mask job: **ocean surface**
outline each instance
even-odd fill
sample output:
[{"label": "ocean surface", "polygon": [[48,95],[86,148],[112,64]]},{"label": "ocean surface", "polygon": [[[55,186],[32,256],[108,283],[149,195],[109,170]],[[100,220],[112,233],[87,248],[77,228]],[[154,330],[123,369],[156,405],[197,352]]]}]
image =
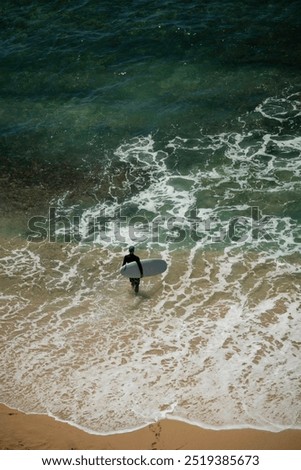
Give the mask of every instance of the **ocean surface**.
[{"label": "ocean surface", "polygon": [[[0,212],[0,402],[28,413],[43,413],[96,434],[118,433],[143,427],[162,418],[177,419],[209,429],[252,428],[274,431],[301,427],[301,1],[143,1],[1,1]],[[129,245],[134,245],[140,258],[164,258],[169,266],[165,274],[142,279],[139,295],[132,294],[129,281],[118,272]]]}]

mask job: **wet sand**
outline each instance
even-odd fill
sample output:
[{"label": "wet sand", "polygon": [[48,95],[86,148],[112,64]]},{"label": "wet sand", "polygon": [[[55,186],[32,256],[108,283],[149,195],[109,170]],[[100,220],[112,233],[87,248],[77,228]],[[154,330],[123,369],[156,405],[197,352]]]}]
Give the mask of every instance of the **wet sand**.
[{"label": "wet sand", "polygon": [[140,430],[126,433],[103,436],[93,435],[44,415],[27,415],[0,404],[0,449],[23,450],[66,450],[70,449],[87,450],[186,450],[198,449],[203,450],[237,450],[241,449],[258,450],[301,450],[301,430],[288,430],[277,433],[249,429],[214,431],[204,429],[174,420],[164,420],[150,425]]}]

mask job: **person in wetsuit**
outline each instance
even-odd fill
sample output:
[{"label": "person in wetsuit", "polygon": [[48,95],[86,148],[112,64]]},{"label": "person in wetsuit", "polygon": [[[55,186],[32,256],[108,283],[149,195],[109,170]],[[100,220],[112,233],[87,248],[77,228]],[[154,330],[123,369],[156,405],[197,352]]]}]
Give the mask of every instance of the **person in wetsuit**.
[{"label": "person in wetsuit", "polygon": [[141,274],[141,278],[130,278],[130,281],[132,288],[135,291],[136,295],[139,291],[140,280],[143,276],[143,268],[140,261],[140,258],[134,254],[135,249],[134,246],[130,246],[129,249],[129,254],[124,256],[123,262],[122,266],[126,264],[131,262],[136,261],[137,264],[139,268]]}]

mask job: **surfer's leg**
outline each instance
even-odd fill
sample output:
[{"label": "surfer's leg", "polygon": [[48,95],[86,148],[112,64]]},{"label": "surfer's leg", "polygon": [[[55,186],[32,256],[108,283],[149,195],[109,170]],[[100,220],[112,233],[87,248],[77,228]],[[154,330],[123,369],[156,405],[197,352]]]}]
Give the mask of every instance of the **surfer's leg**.
[{"label": "surfer's leg", "polygon": [[135,293],[138,293],[139,291],[140,278],[136,278],[135,281]]}]

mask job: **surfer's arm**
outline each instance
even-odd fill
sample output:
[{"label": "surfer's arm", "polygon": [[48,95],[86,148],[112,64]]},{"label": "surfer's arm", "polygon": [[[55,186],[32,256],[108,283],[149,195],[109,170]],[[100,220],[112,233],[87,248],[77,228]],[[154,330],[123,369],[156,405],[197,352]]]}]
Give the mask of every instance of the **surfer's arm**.
[{"label": "surfer's arm", "polygon": [[137,262],[140,272],[141,276],[142,279],[143,275],[143,269],[142,265],[140,261],[140,259],[139,259],[135,261]]}]

